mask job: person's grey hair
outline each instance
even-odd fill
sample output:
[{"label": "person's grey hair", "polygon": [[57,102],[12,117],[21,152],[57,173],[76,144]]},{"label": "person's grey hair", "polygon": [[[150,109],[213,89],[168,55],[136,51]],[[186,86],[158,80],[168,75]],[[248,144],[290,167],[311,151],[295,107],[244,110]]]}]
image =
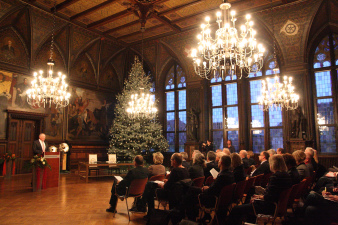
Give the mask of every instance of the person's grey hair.
[{"label": "person's grey hair", "polygon": [[314,152],[313,148],[309,147],[308,146],[305,150],[305,152],[309,153],[311,156],[312,158],[314,156]]},{"label": "person's grey hair", "polygon": [[164,157],[162,153],[160,152],[156,152],[154,153],[153,154],[153,158],[154,164],[162,164],[163,162]]},{"label": "person's grey hair", "polygon": [[223,153],[224,153],[229,156],[231,155],[231,153],[229,149],[227,148],[223,148]]},{"label": "person's grey hair", "polygon": [[238,153],[241,155],[243,155],[244,159],[245,157],[246,159],[248,154],[246,150],[242,150]]},{"label": "person's grey hair", "polygon": [[297,150],[293,152],[292,155],[292,157],[293,155],[295,159],[297,163],[298,164],[303,163],[306,158],[306,154],[301,150]]},{"label": "person's grey hair", "polygon": [[219,160],[221,157],[227,155],[223,152],[217,152],[216,155]]},{"label": "person's grey hair", "polygon": [[195,155],[193,159],[193,165],[202,165],[200,166],[205,167],[205,158],[203,154],[202,153],[199,153],[195,154]]},{"label": "person's grey hair", "polygon": [[40,138],[42,135],[46,136],[45,133],[40,133],[39,136]]},{"label": "person's grey hair", "polygon": [[216,158],[216,153],[212,151],[208,151],[207,155],[207,159],[211,161],[214,161]]},{"label": "person's grey hair", "polygon": [[200,154],[202,153],[198,150],[194,150],[194,152],[192,153],[196,154],[200,153]]},{"label": "person's grey hair", "polygon": [[281,172],[287,172],[287,167],[285,163],[283,155],[279,155],[277,154],[270,157],[269,158],[269,163],[271,171],[274,172],[280,171]]},{"label": "person's grey hair", "polygon": [[268,154],[271,155],[271,156],[276,154],[276,151],[274,149],[270,149],[266,152],[270,153]]},{"label": "person's grey hair", "polygon": [[187,160],[188,159],[188,155],[187,152],[181,152],[181,154],[184,160]]}]

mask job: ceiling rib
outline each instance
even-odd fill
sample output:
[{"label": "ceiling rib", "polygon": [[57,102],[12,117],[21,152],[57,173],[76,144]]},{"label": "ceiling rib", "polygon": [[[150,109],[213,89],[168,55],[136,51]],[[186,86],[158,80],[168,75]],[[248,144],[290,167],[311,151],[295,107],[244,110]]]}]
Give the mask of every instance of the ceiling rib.
[{"label": "ceiling rib", "polygon": [[138,20],[134,20],[136,21],[133,21],[123,25],[110,29],[104,32],[104,34],[109,34],[121,29],[126,28],[132,26],[136,24],[138,24],[141,22]]},{"label": "ceiling rib", "polygon": [[[140,34],[142,33],[140,29],[139,31],[138,31],[131,33],[118,37],[117,36],[117,40],[118,40],[130,37],[135,35]],[[161,25],[157,25],[146,29],[145,32],[154,30],[158,28],[163,26],[163,24],[159,24]]]},{"label": "ceiling rib", "polygon": [[78,19],[84,16],[86,16],[99,10],[104,8],[112,3],[116,1],[117,0],[108,0],[104,2],[102,2],[102,3],[95,6],[84,11],[77,14],[74,14],[76,15],[70,17],[70,20],[73,20]]},{"label": "ceiling rib", "polygon": [[164,24],[168,26],[173,29],[173,30],[177,32],[181,32],[180,28],[179,28],[176,26],[170,23],[171,22],[167,19],[159,16],[155,13],[154,12],[153,17],[160,21]]},{"label": "ceiling rib", "polygon": [[127,9],[120,12],[107,17],[92,23],[87,26],[88,29],[94,29],[98,27],[102,26],[113,21],[123,18],[133,13],[133,12]]},{"label": "ceiling rib", "polygon": [[[76,3],[77,2],[81,0],[67,0],[63,2],[58,4],[55,6],[57,12],[58,11],[59,11],[71,5]],[[54,8],[51,8],[51,12],[52,10]]]}]

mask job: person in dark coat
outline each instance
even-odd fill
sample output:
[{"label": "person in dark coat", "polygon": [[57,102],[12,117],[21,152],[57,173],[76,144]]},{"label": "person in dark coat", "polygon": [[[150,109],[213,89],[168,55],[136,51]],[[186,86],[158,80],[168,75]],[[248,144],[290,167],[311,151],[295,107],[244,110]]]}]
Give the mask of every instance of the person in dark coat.
[{"label": "person in dark coat", "polygon": [[267,174],[271,172],[270,170],[269,161],[269,153],[266,151],[262,151],[259,156],[259,161],[261,162],[260,166],[257,167],[257,169],[253,171],[251,175],[253,177],[262,174]]},{"label": "person in dark coat", "polygon": [[[226,224],[237,225],[242,224],[243,217],[247,217],[247,222],[255,223],[256,217],[255,219],[253,206],[257,214],[273,214],[275,209],[275,203],[277,203],[280,195],[283,191],[288,189],[292,186],[292,182],[290,177],[287,172],[287,168],[284,161],[283,156],[279,155],[274,155],[269,159],[269,163],[271,170],[273,173],[271,176],[268,184],[263,195],[255,195],[252,200],[253,200],[253,205],[251,203],[235,206],[232,210],[229,216]],[[259,200],[261,201],[254,201]]]},{"label": "person in dark coat", "polygon": [[149,175],[148,169],[143,167],[143,158],[141,155],[137,155],[134,159],[134,164],[135,168],[131,170],[129,170],[126,176],[118,183],[116,179],[114,179],[114,183],[111,190],[111,197],[109,202],[110,206],[111,207],[105,210],[108,212],[112,212],[113,214],[116,210],[117,201],[118,199],[116,194],[121,195],[125,194],[126,192],[126,187],[129,187],[132,181],[136,179],[141,179],[148,178],[148,173]]},{"label": "person in dark coat", "polygon": [[42,133],[39,135],[39,139],[34,141],[33,144],[33,154],[35,155],[39,154],[40,155],[45,155],[43,154],[47,151],[49,151],[48,148],[48,144],[45,140],[45,136],[46,137],[44,133]]},{"label": "person in dark coat", "polygon": [[309,169],[305,164],[304,161],[306,158],[306,154],[301,150],[297,150],[292,153],[292,155],[295,159],[297,164],[296,170],[297,169],[300,176],[300,179],[303,180],[305,178],[310,176],[311,174],[310,170]]},{"label": "person in dark coat", "polygon": [[244,169],[245,169],[249,168],[250,164],[248,157],[247,159],[247,155],[248,155],[246,150],[242,150],[239,152],[239,156],[241,157],[243,163]]},{"label": "person in dark coat", "polygon": [[230,155],[231,159],[231,166],[234,176],[234,181],[237,183],[246,179],[246,175],[244,169],[243,163],[241,158],[238,153],[233,153]]},{"label": "person in dark coat", "polygon": [[229,149],[230,153],[232,153],[236,152],[235,148],[232,144],[232,141],[231,140],[227,140],[227,148]]},{"label": "person in dark coat", "polygon": [[247,156],[249,164],[249,166],[256,165],[255,158],[254,160],[254,155],[253,151],[247,151]]},{"label": "person in dark coat", "polygon": [[182,157],[183,161],[182,162],[182,166],[188,169],[189,169],[189,168],[191,165],[191,163],[186,161],[188,158],[188,154],[185,152],[181,152]]},{"label": "person in dark coat", "polygon": [[194,155],[193,162],[192,166],[188,169],[189,174],[191,179],[192,180],[196,178],[203,177],[204,175],[204,168],[206,167],[205,163],[205,159],[203,154],[202,153],[198,153]]},{"label": "person in dark coat", "polygon": [[296,168],[297,164],[295,159],[291,154],[287,153],[283,155],[284,160],[288,169],[288,171],[287,171],[290,176],[292,181],[292,185],[294,185],[300,183],[301,179],[297,169]]},{"label": "person in dark coat", "polygon": [[215,163],[216,157],[216,153],[212,151],[209,151],[207,154],[207,158],[206,167],[204,169],[204,175],[206,179],[210,176],[212,176],[210,172],[210,170],[214,168],[215,169],[217,168],[216,161]]}]

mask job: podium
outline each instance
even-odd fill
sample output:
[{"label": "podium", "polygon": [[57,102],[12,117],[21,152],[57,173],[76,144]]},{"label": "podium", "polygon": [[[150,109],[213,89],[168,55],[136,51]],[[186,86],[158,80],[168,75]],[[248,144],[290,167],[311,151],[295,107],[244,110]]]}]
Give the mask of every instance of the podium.
[{"label": "podium", "polygon": [[60,152],[45,152],[45,156],[44,156],[48,163],[51,167],[51,171],[49,168],[45,168],[47,172],[46,173],[47,177],[46,178],[46,188],[57,187],[59,186],[59,179],[60,161]]}]

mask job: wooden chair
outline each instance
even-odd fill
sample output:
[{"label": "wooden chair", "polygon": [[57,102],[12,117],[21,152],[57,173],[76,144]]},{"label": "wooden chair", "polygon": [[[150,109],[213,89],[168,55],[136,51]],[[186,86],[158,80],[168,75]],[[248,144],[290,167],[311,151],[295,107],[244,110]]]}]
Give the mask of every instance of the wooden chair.
[{"label": "wooden chair", "polygon": [[299,193],[303,187],[305,183],[305,180],[301,182],[292,186],[292,190],[289,197],[288,204],[288,208],[291,208],[294,213],[294,207],[293,207],[295,200],[298,197],[299,198],[298,192]]},{"label": "wooden chair", "polygon": [[254,186],[260,186],[261,184],[261,182],[263,178],[264,174],[259,174],[261,175],[257,175],[254,183]]},{"label": "wooden chair", "polygon": [[213,176],[209,176],[209,178],[208,176],[205,182],[205,186],[209,186],[213,183],[215,179],[214,180]]},{"label": "wooden chair", "polygon": [[[254,186],[254,184],[256,177],[252,177],[248,179],[246,183],[246,185],[244,189],[243,196],[243,198],[246,197],[250,189],[250,188]],[[244,203],[243,199],[242,198],[242,203]]]},{"label": "wooden chair", "polygon": [[199,177],[194,179],[193,180],[193,184],[194,186],[202,188],[204,183],[205,177]]},{"label": "wooden chair", "polygon": [[157,175],[150,177],[148,181],[163,181],[165,177],[164,173],[163,175]]},{"label": "wooden chair", "polygon": [[245,174],[250,175],[252,171],[252,167],[251,166],[246,169],[245,170]]},{"label": "wooden chair", "polygon": [[238,205],[238,204],[242,202],[243,197],[245,188],[247,183],[247,180],[245,180],[238,182],[236,185],[234,194],[233,198],[233,202]]},{"label": "wooden chair", "polygon": [[[95,171],[97,177],[99,174],[99,170],[98,166],[94,165],[89,165],[88,168],[88,174],[89,172],[88,177],[91,173],[91,171]],[[93,164],[97,163],[97,154],[89,154],[89,164]]]},{"label": "wooden chair", "polygon": [[234,182],[233,184],[223,187],[219,196],[220,197],[214,197],[215,199],[215,203],[214,207],[209,208],[203,205],[201,202],[200,198],[201,194],[198,195],[199,204],[200,208],[200,218],[203,218],[203,214],[205,213],[209,213],[210,214],[213,212],[215,212],[215,217],[218,225],[219,223],[217,216],[217,213],[218,209],[222,208],[226,208],[229,207],[232,201],[233,197],[233,192],[235,188],[236,184]]},{"label": "wooden chair", "polygon": [[[292,188],[289,188],[281,193],[279,197],[278,203],[275,203],[275,210],[274,215],[269,215],[257,214],[253,202],[252,204],[254,211],[254,213],[257,218],[257,220],[260,218],[258,217],[263,217],[268,218],[267,224],[268,223],[269,223],[271,219],[272,224],[274,224],[277,217],[283,218],[286,215],[288,202],[289,197],[292,190]],[[259,222],[257,221],[256,221],[257,224]]]},{"label": "wooden chair", "polygon": [[262,178],[260,186],[264,187],[264,189],[267,185],[271,176],[273,173],[267,173],[269,174],[264,174],[263,178]]},{"label": "wooden chair", "polygon": [[[123,198],[126,200],[126,204],[128,213],[129,220],[130,222],[130,215],[129,210],[128,203],[127,199],[130,197],[135,197],[133,198],[140,197],[141,197],[144,191],[148,178],[143,178],[145,179],[134,179],[131,183],[129,187],[126,187],[126,191],[125,195],[120,195],[116,194],[119,200],[119,198]],[[115,211],[114,213],[114,218],[115,216]]]}]

